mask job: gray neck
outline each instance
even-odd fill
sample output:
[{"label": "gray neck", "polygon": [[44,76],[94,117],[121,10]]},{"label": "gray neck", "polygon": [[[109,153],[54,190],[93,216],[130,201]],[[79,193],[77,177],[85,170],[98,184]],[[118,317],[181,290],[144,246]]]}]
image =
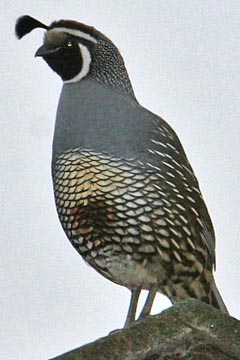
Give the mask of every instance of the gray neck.
[{"label": "gray neck", "polygon": [[128,95],[135,99],[134,92],[122,57],[119,51],[112,42],[107,39],[102,39],[98,40],[96,47],[93,51],[94,52],[89,75],[88,73],[88,78],[93,79],[105,85],[109,88],[111,88],[124,95]]}]

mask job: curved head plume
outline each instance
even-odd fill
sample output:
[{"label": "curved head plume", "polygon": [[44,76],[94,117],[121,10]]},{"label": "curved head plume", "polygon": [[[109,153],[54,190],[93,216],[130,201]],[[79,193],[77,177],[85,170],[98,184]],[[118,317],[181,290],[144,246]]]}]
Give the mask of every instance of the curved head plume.
[{"label": "curved head plume", "polygon": [[20,39],[31,31],[36,28],[42,28],[48,30],[49,28],[49,27],[39,21],[28,15],[25,15],[17,19],[15,30],[16,36]]}]

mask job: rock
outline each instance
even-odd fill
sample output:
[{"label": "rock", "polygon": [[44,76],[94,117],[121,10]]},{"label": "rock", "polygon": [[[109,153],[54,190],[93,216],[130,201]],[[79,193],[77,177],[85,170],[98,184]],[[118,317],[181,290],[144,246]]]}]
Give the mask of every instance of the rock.
[{"label": "rock", "polygon": [[150,316],[143,320],[134,322],[129,328],[117,331],[107,336],[57,357],[51,360],[240,360],[240,322],[233,318],[206,304],[194,299],[183,301],[155,316]]}]

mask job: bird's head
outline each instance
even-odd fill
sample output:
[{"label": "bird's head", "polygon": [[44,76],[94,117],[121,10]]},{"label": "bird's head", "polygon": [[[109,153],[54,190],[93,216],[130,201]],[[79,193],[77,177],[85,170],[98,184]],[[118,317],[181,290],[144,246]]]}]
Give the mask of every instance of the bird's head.
[{"label": "bird's head", "polygon": [[94,28],[78,22],[70,20],[63,20],[55,21],[48,26],[29,16],[26,15],[21,17],[17,21],[15,31],[19,39],[36,28],[42,28],[46,30],[44,37],[42,46],[39,47],[35,54],[38,57],[42,57],[55,72],[61,77],[64,82],[76,82],[86,77],[91,77],[98,81],[114,88],[119,88],[125,92],[133,94],[131,86],[123,60],[119,51],[110,39]]}]

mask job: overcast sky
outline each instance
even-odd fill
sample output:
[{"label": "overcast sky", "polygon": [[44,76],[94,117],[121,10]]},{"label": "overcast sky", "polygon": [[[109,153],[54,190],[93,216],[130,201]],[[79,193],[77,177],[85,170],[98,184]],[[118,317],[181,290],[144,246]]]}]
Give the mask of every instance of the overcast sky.
[{"label": "overcast sky", "polygon": [[[55,114],[62,82],[41,59],[34,59],[34,53],[42,43],[43,30],[38,29],[19,42],[14,35],[14,25],[17,17],[28,14],[47,24],[57,19],[66,18],[78,20],[94,26],[110,37],[120,49],[126,63],[138,100],[146,107],[166,119],[178,133],[197,176],[215,227],[217,238],[217,270],[215,276],[220,291],[231,314],[240,319],[240,153],[240,112],[239,108],[240,86],[240,51],[239,40],[240,18],[240,0],[173,0],[169,1],[145,0],[86,0],[53,1],[2,0],[1,19],[1,118],[0,164],[1,168],[1,192],[0,313],[0,360],[42,360],[50,358],[103,336],[123,325],[128,307],[130,294],[128,290],[112,283],[87,266],[69,243],[60,226],[54,206],[50,168],[52,138]],[[171,305],[167,299],[159,295],[154,303],[154,314]]]}]

